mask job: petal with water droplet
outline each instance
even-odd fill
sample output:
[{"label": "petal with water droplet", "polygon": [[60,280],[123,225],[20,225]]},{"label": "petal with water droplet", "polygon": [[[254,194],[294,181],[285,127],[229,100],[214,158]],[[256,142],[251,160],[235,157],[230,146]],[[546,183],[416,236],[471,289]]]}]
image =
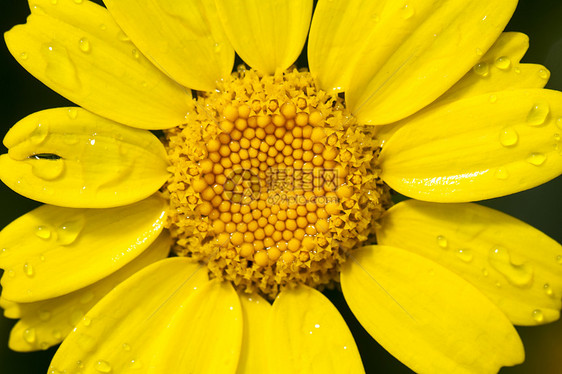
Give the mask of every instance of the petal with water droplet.
[{"label": "petal with water droplet", "polygon": [[243,294],[240,298],[244,320],[243,327],[244,328],[243,339],[237,371],[238,374],[265,372],[268,364],[268,356],[263,354],[263,349],[266,345],[266,333],[268,317],[271,310],[271,306],[269,302],[260,296],[256,294],[249,295]]},{"label": "petal with water droplet", "polygon": [[[153,129],[169,128],[183,123],[191,104],[190,92],[169,78],[144,57],[134,58],[130,51],[136,47],[129,41],[120,39],[119,35],[123,34],[107,10],[89,1],[78,6],[72,1],[65,0],[55,5],[48,0],[31,0],[30,5],[32,12],[25,25],[18,25],[5,34],[6,44],[13,55],[24,68],[48,86],[70,100],[97,114],[134,127]],[[100,24],[105,25],[105,29],[100,28]]]},{"label": "petal with water droplet", "polygon": [[198,90],[211,91],[217,88],[217,81],[230,75],[234,61],[234,50],[228,41],[220,24],[214,2],[208,2],[195,0],[187,1],[177,1],[173,0],[140,2],[135,0],[125,1],[106,0],[105,4],[114,18],[145,56],[164,72],[178,82],[187,87]]},{"label": "petal with water droplet", "polygon": [[521,363],[524,359],[523,345],[513,326],[504,314],[485,296],[472,285],[444,267],[419,255],[396,247],[384,246],[368,246],[358,250],[346,264],[341,274],[342,291],[351,310],[365,329],[389,352],[416,372],[439,373],[480,373],[497,372],[501,366],[509,366]]},{"label": "petal with water droplet", "polygon": [[298,372],[315,373],[360,373],[364,371],[359,353],[354,340],[343,318],[331,302],[318,291],[307,286],[302,285],[294,289],[286,289],[280,293],[273,304],[268,322],[267,335],[267,346],[280,346],[285,348],[283,354],[269,356],[268,360],[270,372],[281,373],[294,373]]},{"label": "petal with water droplet", "polygon": [[[125,372],[133,361],[140,360],[138,364],[159,373],[180,373],[235,372],[242,340],[242,313],[238,296],[230,284],[217,281],[209,281],[206,270],[187,258],[170,258],[158,262],[140,271],[118,286],[85,315],[93,321],[90,326],[81,321],[75,330],[62,343],[51,364],[52,369],[71,371],[80,359],[86,367],[92,367],[100,360],[107,362],[115,373]],[[89,350],[95,346],[95,354],[91,354]]]},{"label": "petal with water droplet", "polygon": [[[116,123],[79,108],[71,108],[75,115],[71,116],[68,108],[56,108],[35,113],[19,121],[8,133],[4,139],[4,144],[9,150],[8,154],[0,156],[0,179],[13,190],[29,198],[53,205],[72,207],[90,207],[101,208],[125,205],[144,199],[158,190],[168,178],[167,168],[168,164],[165,149],[156,136],[145,130],[136,129]],[[38,129],[49,129],[39,139],[32,137]]]},{"label": "petal with water droplet", "polygon": [[[11,301],[28,302],[43,300],[63,295],[91,284],[111,274],[131,261],[145,250],[158,236],[162,230],[165,218],[166,200],[156,195],[135,204],[124,207],[105,209],[75,209],[44,205],[18,218],[0,232],[0,243],[11,250],[0,258],[0,267],[7,271],[2,278],[3,297]],[[51,227],[54,235],[47,241],[33,234],[37,226],[46,226]],[[33,278],[24,274],[24,263],[32,264],[34,270]],[[68,243],[68,232],[64,232],[65,228],[80,231],[72,233],[73,241]],[[6,276],[10,271],[13,276]]]},{"label": "petal with water droplet", "polygon": [[[75,326],[74,322],[78,323],[83,318],[85,313],[90,309],[104,296],[117,285],[141,269],[168,256],[171,243],[169,234],[163,233],[143,253],[122,268],[110,275],[91,285],[65,295],[42,301],[27,303],[12,303],[14,308],[18,308],[19,312],[11,317],[21,319],[12,329],[10,336],[9,345],[12,350],[23,352],[39,350],[59,344]],[[33,328],[37,338],[33,343],[23,339],[23,331]],[[97,321],[85,320],[90,325],[95,325]],[[0,298],[0,305],[6,305],[7,301]]]},{"label": "petal with water droplet", "polygon": [[[362,123],[375,124],[388,124],[402,119],[418,111],[432,102],[448,90],[480,60],[482,52],[489,49],[503,30],[516,7],[517,0],[507,0],[500,4],[484,0],[465,1],[455,0],[439,2],[420,0],[400,1],[389,0],[372,2],[363,12],[363,4],[368,1],[325,2],[320,4],[327,9],[324,13],[325,22],[316,21],[316,14],[311,29],[310,51],[312,72],[318,64],[336,65],[318,71],[320,82],[325,69],[330,83],[339,72],[339,67],[350,60],[353,67],[352,73],[345,75],[349,80],[346,98],[350,109]],[[338,25],[338,21],[331,21],[333,14],[344,17],[340,27],[333,31],[329,29],[333,24]],[[316,40],[335,33],[344,33],[334,38],[325,38],[329,41],[317,44]],[[315,29],[318,23],[325,25],[320,34]],[[378,22],[372,21],[373,12],[378,13]],[[358,23],[361,27],[347,27],[352,23]],[[350,39],[349,48],[345,43]],[[329,53],[329,59],[323,52]],[[322,64],[319,59],[326,59]],[[357,38],[361,41],[353,43]]]},{"label": "petal with water droplet", "polygon": [[548,70],[541,65],[529,64],[519,64],[529,45],[529,39],[525,34],[514,32],[504,32],[489,51],[481,58],[480,63],[486,63],[489,68],[488,74],[484,79],[473,71],[469,71],[461,80],[452,87],[432,105],[438,105],[468,97],[510,89],[531,88],[543,88],[548,81]]},{"label": "petal with water droplet", "polygon": [[[558,319],[562,305],[560,298],[562,294],[562,273],[555,259],[562,251],[562,247],[549,237],[525,223],[498,211],[475,204],[436,204],[410,200],[396,205],[386,212],[377,231],[377,239],[380,244],[400,247],[424,256],[441,264],[473,284],[500,308],[515,325],[535,325],[536,321],[532,317],[532,310],[541,309],[544,313],[544,324]],[[438,234],[446,235],[453,250],[470,249],[472,256],[470,263],[459,261],[453,252],[444,253],[434,243],[434,237]],[[544,292],[544,284],[548,284],[551,291],[551,297]],[[500,288],[494,286],[499,280],[504,285]]]},{"label": "petal with water droplet", "polygon": [[[463,202],[474,201],[507,195],[534,187],[549,181],[562,173],[562,153],[553,141],[555,133],[560,132],[556,126],[556,119],[562,116],[562,92],[538,89],[522,89],[497,92],[497,101],[492,103],[487,94],[475,96],[429,108],[403,121],[402,125],[384,145],[379,159],[382,170],[382,178],[390,187],[407,196],[421,200],[440,202]],[[529,123],[529,114],[535,120],[536,108],[540,108],[541,125],[536,125],[536,121]],[[517,134],[517,139],[504,139],[506,126],[509,126],[510,135]]]},{"label": "petal with water droplet", "polygon": [[265,2],[261,0],[216,0],[218,13],[226,34],[235,50],[248,65],[264,73],[273,74],[277,69],[284,70],[294,63],[301,51],[306,39],[312,13],[312,0],[289,0]]}]

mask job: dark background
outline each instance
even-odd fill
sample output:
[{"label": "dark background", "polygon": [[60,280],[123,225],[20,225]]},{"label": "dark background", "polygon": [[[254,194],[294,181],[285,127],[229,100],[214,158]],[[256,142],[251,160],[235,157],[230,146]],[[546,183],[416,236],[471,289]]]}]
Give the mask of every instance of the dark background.
[{"label": "dark background", "polygon": [[[530,36],[531,46],[523,61],[544,64],[553,73],[548,88],[562,90],[562,2],[558,0],[520,0],[516,13],[507,27],[508,31],[521,31]],[[38,110],[72,104],[39,82],[18,65],[9,53],[2,38],[0,45],[0,138],[20,119]],[[537,188],[506,197],[483,202],[487,205],[512,215],[532,225],[562,243],[562,200],[560,196],[562,189],[562,176],[555,180]],[[518,328],[526,348],[527,358],[525,364],[512,368],[501,369],[503,374],[532,373],[557,374],[562,372],[562,321],[552,324],[536,327]],[[328,296],[343,313],[358,343],[367,373],[409,373],[411,372],[383,349],[363,330],[346,307],[342,297],[338,292],[326,292]],[[32,353],[19,353],[10,351],[7,346],[9,332],[15,321],[0,317],[0,374],[24,374],[47,373],[48,364],[57,347],[42,352]],[[0,228],[39,204],[18,195],[0,183]],[[0,0],[0,31],[4,33],[16,24],[24,23],[29,11],[25,0]],[[5,153],[6,149],[0,145],[0,153]]]}]

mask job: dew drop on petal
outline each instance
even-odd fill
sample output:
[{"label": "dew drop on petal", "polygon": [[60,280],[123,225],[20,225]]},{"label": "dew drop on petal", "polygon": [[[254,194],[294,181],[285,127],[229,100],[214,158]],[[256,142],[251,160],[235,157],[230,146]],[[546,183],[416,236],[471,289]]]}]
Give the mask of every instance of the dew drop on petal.
[{"label": "dew drop on petal", "polygon": [[443,236],[439,235],[438,237],[437,235],[437,242],[438,246],[444,249],[446,249],[448,247],[448,243],[447,239]]},{"label": "dew drop on petal", "polygon": [[556,126],[561,129],[562,129],[562,118],[558,118],[555,123],[556,123]]},{"label": "dew drop on petal", "polygon": [[551,287],[548,283],[543,286],[543,287],[546,294],[546,295],[551,296],[552,296],[554,292],[553,291],[552,287]]},{"label": "dew drop on petal", "polygon": [[84,304],[88,303],[93,300],[94,296],[94,293],[90,291],[88,291],[84,293],[84,294],[80,299],[80,303]]},{"label": "dew drop on petal", "polygon": [[216,53],[220,53],[222,48],[222,44],[220,43],[215,43],[214,46],[214,52]]},{"label": "dew drop on petal", "polygon": [[56,5],[58,2],[58,0],[51,0],[51,4],[54,5]]},{"label": "dew drop on petal", "polygon": [[44,142],[49,133],[49,130],[47,125],[39,123],[37,126],[29,136],[30,142],[36,145],[40,144]]},{"label": "dew drop on petal", "polygon": [[532,153],[527,157],[527,161],[531,164],[535,166],[539,166],[543,164],[545,162],[546,158],[546,157],[544,154],[540,153]]},{"label": "dew drop on petal", "polygon": [[75,0],[73,1],[77,4],[82,4],[83,2],[83,0]]},{"label": "dew drop on petal", "polygon": [[89,326],[90,326],[92,321],[90,317],[86,316],[84,316],[82,320],[84,326],[88,327]]},{"label": "dew drop on petal", "polygon": [[476,53],[478,56],[482,56],[483,54],[483,53],[482,49],[478,48],[476,48]]},{"label": "dew drop on petal", "polygon": [[73,243],[77,239],[81,232],[84,227],[85,221],[84,217],[80,216],[78,219],[71,221],[66,222],[60,225],[57,231],[58,237],[57,235],[57,240],[59,244],[64,245],[69,245]]},{"label": "dew drop on petal", "polygon": [[52,333],[53,337],[57,340],[60,340],[62,338],[62,334],[60,330],[56,329],[55,330],[54,329]]},{"label": "dew drop on petal", "polygon": [[458,258],[467,263],[472,261],[473,259],[473,255],[471,250],[469,249],[459,249],[456,254]]},{"label": "dew drop on petal", "polygon": [[545,121],[547,117],[550,112],[550,107],[548,103],[539,103],[535,104],[529,112],[526,120],[529,125],[536,126],[542,125]]},{"label": "dew drop on petal", "polygon": [[489,271],[485,268],[483,268],[482,271],[483,274],[486,278],[489,274]]},{"label": "dew drop on petal", "polygon": [[76,119],[78,115],[78,108],[73,107],[68,109],[68,115],[70,119]]},{"label": "dew drop on petal", "polygon": [[135,59],[139,59],[140,55],[139,51],[136,49],[132,49],[132,54]]},{"label": "dew drop on petal", "polygon": [[512,284],[516,286],[523,287],[529,285],[533,279],[533,270],[529,265],[525,264],[516,265],[512,263],[510,254],[508,250],[500,247],[495,247],[490,250],[488,260],[491,266],[500,273]]},{"label": "dew drop on petal", "polygon": [[84,316],[84,312],[80,310],[75,310],[75,311],[71,313],[70,320],[70,322],[72,326],[76,326]]},{"label": "dew drop on petal", "polygon": [[126,343],[123,343],[122,346],[123,350],[129,352],[131,349],[130,345]]},{"label": "dew drop on petal", "polygon": [[27,343],[31,344],[35,343],[36,339],[36,330],[33,328],[28,328],[23,331],[23,338]]},{"label": "dew drop on petal", "polygon": [[498,69],[502,70],[506,70],[510,68],[511,64],[511,60],[507,56],[504,56],[497,58],[494,64]]},{"label": "dew drop on petal", "polygon": [[35,176],[41,179],[49,181],[54,180],[61,176],[63,174],[65,167],[65,163],[63,159],[56,159],[52,160],[38,160],[33,163],[32,167],[32,171]]},{"label": "dew drop on petal", "polygon": [[101,360],[100,360],[95,363],[95,370],[96,370],[101,373],[107,373],[111,372],[112,369],[110,365],[107,361]]},{"label": "dew drop on petal", "polygon": [[494,174],[495,177],[500,180],[506,180],[509,176],[509,172],[504,168],[498,168]]},{"label": "dew drop on petal", "polygon": [[89,53],[91,50],[90,42],[85,38],[83,38],[79,40],[79,47],[81,51],[85,53]]},{"label": "dew drop on petal", "polygon": [[534,309],[532,313],[533,319],[538,323],[542,323],[544,320],[544,315],[542,311],[543,310],[538,309]]},{"label": "dew drop on petal", "polygon": [[538,72],[539,77],[546,80],[547,79],[549,78],[549,74],[550,75],[548,71],[544,69],[540,69]]},{"label": "dew drop on petal", "polygon": [[118,36],[118,39],[121,41],[126,42],[130,41],[130,38],[122,31],[121,30]]},{"label": "dew drop on petal", "polygon": [[40,345],[40,349],[42,350],[46,350],[50,347],[49,343],[45,342],[41,342]]},{"label": "dew drop on petal", "polygon": [[51,317],[51,312],[50,312],[46,310],[40,310],[38,314],[40,320],[46,322],[44,321],[48,321]]},{"label": "dew drop on petal", "polygon": [[484,62],[479,62],[481,63],[476,64],[473,68],[474,73],[482,77],[485,77],[489,75],[489,67],[488,63]]},{"label": "dew drop on petal", "polygon": [[137,370],[142,368],[142,365],[139,360],[134,359],[129,362],[129,366],[131,369],[135,369]]},{"label": "dew drop on petal", "polygon": [[493,94],[491,96],[490,94],[489,101],[492,103],[496,103],[497,101],[497,95]]},{"label": "dew drop on petal", "polygon": [[46,226],[42,225],[38,226],[37,226],[35,230],[35,235],[40,238],[46,240],[50,239],[52,235],[52,234],[51,230]]},{"label": "dew drop on petal", "polygon": [[35,275],[35,271],[32,265],[28,263],[25,263],[23,266],[23,271],[25,275],[31,278],[32,277]]},{"label": "dew drop on petal", "polygon": [[404,19],[408,19],[412,17],[415,13],[415,11],[412,5],[406,4],[402,9],[402,18]]},{"label": "dew drop on petal", "polygon": [[556,258],[556,262],[560,265],[562,265],[562,255],[558,255]]},{"label": "dew drop on petal", "polygon": [[500,133],[500,143],[505,147],[509,147],[515,145],[518,141],[518,137],[519,139],[517,132],[512,128],[508,127],[503,129]]},{"label": "dew drop on petal", "polygon": [[20,55],[20,58],[25,61],[26,60],[28,59],[28,54],[26,52],[22,52]]}]

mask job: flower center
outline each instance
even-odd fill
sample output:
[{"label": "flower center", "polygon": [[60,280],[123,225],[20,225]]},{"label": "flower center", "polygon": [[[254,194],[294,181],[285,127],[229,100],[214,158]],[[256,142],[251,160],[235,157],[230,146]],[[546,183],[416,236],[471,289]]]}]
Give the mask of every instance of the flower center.
[{"label": "flower center", "polygon": [[271,297],[276,295],[280,287],[301,284],[316,286],[326,285],[337,279],[340,267],[352,249],[368,239],[373,232],[374,224],[389,203],[389,192],[378,177],[377,160],[379,145],[372,128],[359,126],[352,115],[345,109],[342,99],[317,89],[310,73],[295,71],[268,76],[240,68],[217,92],[199,94],[195,109],[187,115],[186,125],[166,131],[168,153],[173,174],[166,186],[171,211],[167,225],[175,240],[175,253],[207,263],[211,276],[230,281],[245,292],[260,292]]}]

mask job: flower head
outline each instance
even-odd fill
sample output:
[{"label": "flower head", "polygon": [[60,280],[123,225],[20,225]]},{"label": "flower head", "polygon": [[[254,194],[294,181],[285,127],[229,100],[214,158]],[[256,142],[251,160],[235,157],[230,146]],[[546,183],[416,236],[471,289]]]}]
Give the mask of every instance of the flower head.
[{"label": "flower head", "polygon": [[[44,349],[62,342],[49,370],[53,373],[70,372],[360,372],[364,371],[354,339],[338,311],[319,290],[340,287],[352,312],[373,338],[406,365],[418,372],[492,372],[523,361],[523,346],[513,326],[543,324],[560,318],[562,247],[539,231],[502,213],[470,202],[505,195],[537,186],[562,174],[562,93],[543,89],[550,75],[544,67],[519,63],[529,42],[522,33],[502,33],[517,1],[375,2],[320,0],[313,11],[313,1],[122,1],[106,0],[107,9],[85,0],[31,0],[31,17],[4,35],[10,52],[37,78],[81,107],[51,109],[30,115],[15,125],[3,140],[10,152],[0,157],[0,179],[16,192],[46,204],[9,224],[0,234],[0,265],[4,270],[0,303],[8,317],[21,319],[11,332],[10,347],[23,351]],[[308,36],[308,70],[293,66]],[[390,189],[414,198],[391,206]],[[245,63],[233,70],[235,51]],[[264,355],[264,348],[283,351]]]}]

